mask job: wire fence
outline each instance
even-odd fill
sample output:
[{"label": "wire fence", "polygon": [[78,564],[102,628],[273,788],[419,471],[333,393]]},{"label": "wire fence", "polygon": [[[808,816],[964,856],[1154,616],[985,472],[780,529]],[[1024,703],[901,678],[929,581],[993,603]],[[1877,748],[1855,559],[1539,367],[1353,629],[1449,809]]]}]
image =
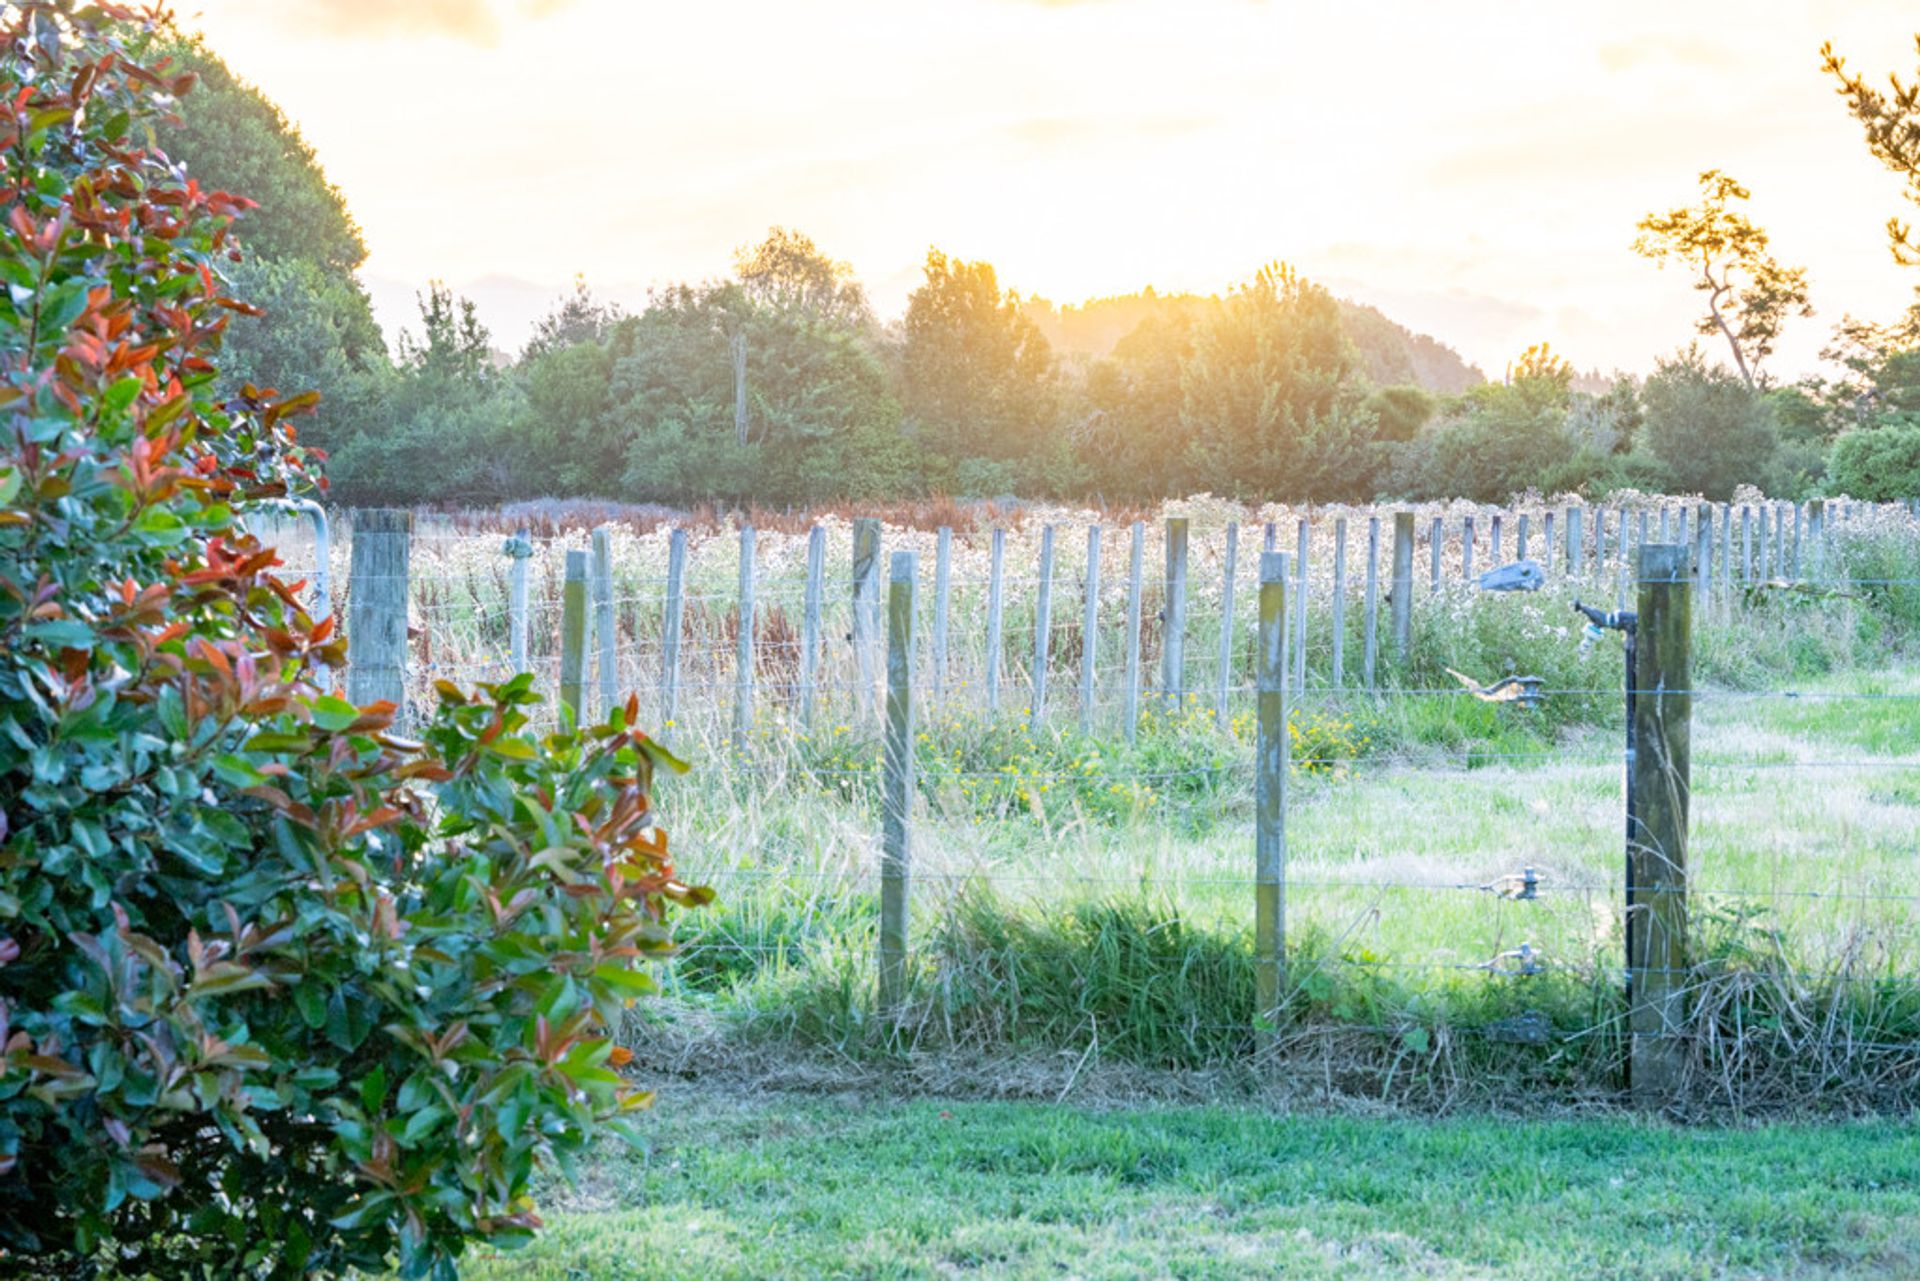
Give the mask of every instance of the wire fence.
[{"label": "wire fence", "polygon": [[[982,887],[1018,906],[1147,897],[1192,920],[1246,929],[1261,895],[1262,692],[1284,685],[1283,769],[1290,779],[1282,886],[1289,930],[1326,941],[1328,965],[1458,982],[1517,983],[1572,969],[1624,971],[1632,905],[1671,886],[1635,878],[1623,823],[1625,674],[1617,641],[1586,632],[1573,602],[1632,609],[1658,577],[1640,573],[1642,548],[1680,546],[1695,654],[1757,652],[1779,668],[1739,671],[1745,685],[1690,679],[1631,692],[1688,710],[1689,875],[1697,942],[1715,958],[1770,956],[1770,975],[1811,980],[1840,966],[1907,987],[1920,978],[1914,906],[1920,902],[1920,744],[1909,708],[1920,696],[1902,677],[1805,687],[1785,661],[1810,636],[1851,634],[1866,616],[1920,617],[1920,523],[1911,504],[1696,504],[1651,500],[1637,508],[1286,512],[1265,524],[1177,517],[1159,526],[884,531],[836,524],[802,536],[612,531],[586,547],[416,525],[404,575],[360,574],[351,537],[334,537],[325,575],[336,609],[398,586],[407,616],[394,693],[417,716],[438,680],[490,683],[523,670],[589,717],[637,691],[644,725],[699,767],[665,797],[681,868],[733,905],[691,938],[680,964],[824,956],[886,972],[889,876],[910,875],[914,893],[896,932],[913,947]],[[1284,620],[1262,616],[1263,545],[1286,549]],[[890,695],[911,705],[906,741],[887,752]],[[282,554],[301,573],[297,530]]]}]

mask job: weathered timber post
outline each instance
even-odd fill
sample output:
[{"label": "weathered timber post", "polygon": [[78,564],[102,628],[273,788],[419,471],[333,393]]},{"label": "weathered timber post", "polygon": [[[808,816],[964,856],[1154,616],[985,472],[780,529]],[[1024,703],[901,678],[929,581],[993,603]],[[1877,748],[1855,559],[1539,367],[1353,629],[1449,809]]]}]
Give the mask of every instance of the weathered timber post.
[{"label": "weathered timber post", "polygon": [[614,707],[618,700],[616,661],[616,621],[611,563],[610,532],[604,524],[591,531],[591,583],[597,680],[602,716]]},{"label": "weathered timber post", "polygon": [[1044,725],[1050,648],[1055,526],[1048,524],[1043,527],[1039,566],[1039,579],[1035,618],[1034,652],[1029,720],[1030,731],[1037,731]]},{"label": "weathered timber post", "polygon": [[577,725],[583,722],[585,715],[585,685],[588,601],[588,557],[586,551],[570,550],[566,552],[563,588],[560,676],[560,697],[570,722]]},{"label": "weathered timber post", "polygon": [[1125,647],[1125,691],[1123,711],[1125,735],[1130,743],[1135,741],[1138,725],[1142,670],[1142,644],[1144,525],[1136,520],[1131,527],[1131,537]]},{"label": "weathered timber post", "polygon": [[1004,582],[1005,534],[1002,528],[992,530],[990,552],[985,689],[987,710],[991,714],[997,713],[1000,705],[1004,614]]},{"label": "weathered timber post", "polygon": [[1410,649],[1411,631],[1414,527],[1414,514],[1410,512],[1397,512],[1394,517],[1394,539],[1390,595],[1392,636],[1397,660],[1405,664]]},{"label": "weathered timber post", "polygon": [[1256,992],[1255,1027],[1270,1035],[1282,1000],[1285,961],[1286,788],[1290,757],[1288,718],[1288,557],[1283,553],[1266,553],[1261,558],[1257,679],[1256,819]]},{"label": "weathered timber post", "polygon": [[1522,512],[1517,516],[1516,531],[1516,545],[1515,560],[1525,560],[1528,554],[1530,527],[1530,517],[1528,513]]},{"label": "weathered timber post", "polygon": [[1380,523],[1377,516],[1369,517],[1364,608],[1363,674],[1365,685],[1370,691],[1376,688],[1378,649],[1377,631],[1379,595],[1378,591]]},{"label": "weathered timber post", "polygon": [[1565,554],[1566,572],[1569,577],[1577,578],[1583,576],[1585,539],[1582,519],[1583,513],[1581,507],[1569,505],[1565,513],[1565,533],[1566,539]]},{"label": "weathered timber post", "polygon": [[1688,952],[1687,849],[1690,792],[1691,645],[1692,604],[1685,547],[1659,543],[1641,549],[1633,701],[1635,749],[1631,764],[1628,864],[1630,1087],[1637,1103],[1656,1106],[1672,1100],[1682,1075]]},{"label": "weathered timber post", "polygon": [[856,713],[862,721],[869,721],[873,712],[878,665],[881,522],[878,518],[856,518],[853,522],[853,550],[850,642],[854,652],[856,672]]},{"label": "weathered timber post", "polygon": [[1184,637],[1186,618],[1186,595],[1188,564],[1188,519],[1175,517],[1166,521],[1166,547],[1165,592],[1163,609],[1162,700],[1168,715],[1177,714],[1184,697]]},{"label": "weathered timber post", "polygon": [[1219,633],[1215,710],[1216,727],[1224,731],[1230,722],[1229,697],[1232,668],[1235,583],[1237,568],[1237,549],[1239,528],[1237,522],[1229,522],[1226,529],[1222,590],[1222,604]]},{"label": "weathered timber post", "polygon": [[942,525],[937,531],[935,577],[935,593],[932,642],[935,698],[937,702],[944,702],[949,674],[949,638],[951,595],[951,553],[952,529]]},{"label": "weathered timber post", "polygon": [[1096,708],[1099,607],[1101,576],[1101,550],[1102,530],[1098,524],[1091,524],[1087,531],[1087,546],[1083,598],[1080,729],[1085,736],[1092,733]]},{"label": "weathered timber post", "polygon": [[1332,648],[1331,665],[1331,684],[1336,690],[1344,686],[1345,672],[1344,660],[1347,581],[1346,570],[1347,520],[1343,515],[1335,520],[1335,535],[1331,629]]},{"label": "weathered timber post", "polygon": [[1496,568],[1503,563],[1503,514],[1497,511],[1490,517],[1490,563]]},{"label": "weathered timber post", "polygon": [[800,711],[802,728],[810,732],[815,723],[819,665],[823,625],[826,530],[817,524],[809,529],[806,577],[804,592],[800,664]]},{"label": "weathered timber post", "polygon": [[1295,578],[1293,608],[1293,627],[1295,634],[1292,639],[1294,670],[1294,684],[1297,689],[1304,689],[1306,668],[1308,577],[1310,550],[1310,522],[1304,517],[1298,521],[1297,562],[1294,566]]},{"label": "weathered timber post", "polygon": [[1463,517],[1463,537],[1461,567],[1463,580],[1470,582],[1473,578],[1476,546],[1476,525],[1475,518],[1471,513]]},{"label": "weathered timber post", "polygon": [[1429,532],[1430,576],[1430,591],[1438,593],[1442,580],[1442,565],[1444,534],[1444,526],[1441,518],[1435,516],[1430,523]]},{"label": "weathered timber post", "polygon": [[403,510],[373,509],[357,512],[352,519],[347,689],[348,699],[358,706],[383,701],[395,706],[397,723],[405,720],[412,513]]},{"label": "weathered timber post", "polygon": [[509,599],[510,659],[513,675],[529,671],[529,561],[532,555],[532,545],[525,527],[517,530],[507,544],[507,553],[511,560],[509,575]]},{"label": "weathered timber post", "polygon": [[912,680],[915,602],[915,554],[902,551],[892,557],[887,618],[887,679],[879,945],[879,1002],[883,1015],[896,1016],[906,999],[910,870],[910,816],[914,785]]},{"label": "weathered timber post", "polygon": [[672,727],[676,719],[680,671],[680,646],[684,615],[684,587],[687,540],[685,531],[677,528],[670,532],[667,577],[662,639],[662,683],[661,706],[663,728]]},{"label": "weathered timber post", "polygon": [[734,750],[743,754],[748,749],[755,693],[755,634],[756,630],[755,573],[755,531],[751,525],[742,525],[739,535],[738,609],[736,644],[736,682],[733,725]]},{"label": "weathered timber post", "polygon": [[1825,501],[1816,499],[1808,502],[1808,539],[1811,550],[1812,581],[1823,582],[1826,578],[1827,542],[1827,515]]}]

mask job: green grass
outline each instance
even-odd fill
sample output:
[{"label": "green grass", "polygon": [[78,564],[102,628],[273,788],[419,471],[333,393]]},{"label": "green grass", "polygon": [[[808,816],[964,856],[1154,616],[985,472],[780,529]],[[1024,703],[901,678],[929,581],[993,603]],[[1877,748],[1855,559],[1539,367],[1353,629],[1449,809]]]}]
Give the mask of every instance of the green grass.
[{"label": "green grass", "polygon": [[1287,1116],[1254,1109],[1145,1107],[1114,1111],[1043,1105],[776,1096],[755,1100],[669,1096],[647,1124],[650,1152],[609,1151],[574,1190],[548,1199],[546,1234],[523,1253],[471,1259],[461,1271],[469,1281],[623,1281],[628,1278],[1135,1278],[1567,1278],[1903,1278],[1920,1274],[1920,1131],[1910,1124],[1685,1130],[1613,1117],[1583,1121]]}]

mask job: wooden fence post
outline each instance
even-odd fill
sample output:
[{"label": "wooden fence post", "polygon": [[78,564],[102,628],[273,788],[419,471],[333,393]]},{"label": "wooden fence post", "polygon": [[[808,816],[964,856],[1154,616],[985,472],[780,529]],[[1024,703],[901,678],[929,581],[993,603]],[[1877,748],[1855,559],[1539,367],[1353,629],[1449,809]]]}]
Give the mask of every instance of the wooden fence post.
[{"label": "wooden fence post", "polygon": [[1394,539],[1390,595],[1392,636],[1397,660],[1405,664],[1410,650],[1413,565],[1414,519],[1413,512],[1397,512],[1394,517]]},{"label": "wooden fence post", "polygon": [[1543,513],[1542,535],[1543,549],[1541,560],[1544,572],[1549,576],[1553,573],[1555,561],[1555,513],[1550,509]]},{"label": "wooden fence post", "polygon": [[1474,576],[1476,533],[1475,517],[1468,513],[1463,519],[1462,572],[1462,579],[1471,583]]},{"label": "wooden fence post", "polygon": [[736,682],[733,731],[734,746],[737,752],[745,753],[749,745],[755,690],[755,643],[756,621],[755,586],[755,531],[751,525],[742,525],[739,535],[738,609],[736,644]]},{"label": "wooden fence post", "polygon": [[618,701],[616,661],[616,615],[613,593],[609,528],[603,525],[591,531],[591,581],[596,653],[596,671],[600,700],[600,711],[604,716]]},{"label": "wooden fence post", "polygon": [[1050,523],[1043,526],[1039,566],[1039,580],[1036,606],[1031,701],[1029,712],[1029,731],[1037,731],[1044,725],[1048,670],[1050,655],[1051,612],[1055,527]]},{"label": "wooden fence post", "polygon": [[803,729],[811,731],[815,723],[819,665],[823,627],[823,609],[826,530],[817,524],[809,529],[806,577],[804,590],[799,679],[800,685],[800,716]]},{"label": "wooden fence post", "polygon": [[1162,701],[1168,716],[1177,714],[1184,698],[1184,636],[1186,617],[1186,594],[1188,563],[1188,519],[1176,517],[1166,521],[1166,572],[1163,611]]},{"label": "wooden fence post", "polygon": [[1772,521],[1769,507],[1764,505],[1759,509],[1758,524],[1757,555],[1757,581],[1764,583],[1770,580],[1772,567],[1770,541]]},{"label": "wooden fence post", "polygon": [[1237,548],[1239,528],[1237,522],[1229,522],[1226,529],[1222,591],[1222,607],[1220,620],[1215,714],[1216,728],[1224,730],[1230,725],[1229,696],[1232,669],[1235,580],[1237,568]]},{"label": "wooden fence post", "polygon": [[1444,526],[1441,518],[1435,516],[1430,523],[1429,532],[1430,578],[1430,591],[1438,593],[1442,580],[1442,565],[1444,534]]},{"label": "wooden fence post", "polygon": [[1378,515],[1369,517],[1364,609],[1363,672],[1365,685],[1369,691],[1376,689],[1378,648],[1377,632],[1379,599],[1378,595],[1380,524]]},{"label": "wooden fence post", "polygon": [[1294,674],[1294,685],[1297,690],[1305,690],[1306,654],[1308,623],[1307,605],[1308,597],[1308,572],[1310,560],[1310,526],[1308,518],[1302,517],[1298,523],[1297,548],[1297,562],[1294,566],[1295,580],[1294,593],[1296,598],[1291,602],[1294,610],[1293,627],[1295,634],[1292,639]]},{"label": "wooden fence post", "polygon": [[1344,686],[1344,659],[1346,604],[1346,565],[1347,519],[1343,515],[1335,520],[1334,570],[1331,621],[1332,652],[1331,659],[1331,684],[1336,690]]},{"label": "wooden fence post", "polygon": [[997,527],[992,531],[990,553],[985,688],[986,704],[989,714],[997,714],[1000,704],[1003,630],[1005,535],[1004,530]]},{"label": "wooden fence post", "polygon": [[1658,543],[1641,549],[1634,682],[1635,753],[1631,764],[1628,864],[1630,1087],[1637,1103],[1656,1106],[1672,1100],[1682,1072],[1688,954],[1687,847],[1690,794],[1691,642],[1692,616],[1686,548]]},{"label": "wooden fence post", "polygon": [[528,532],[524,527],[517,530],[507,544],[508,554],[511,558],[509,585],[510,660],[513,675],[529,671],[529,561],[533,552]]},{"label": "wooden fence post", "polygon": [[583,723],[585,715],[585,684],[588,601],[588,556],[584,550],[568,550],[566,554],[563,586],[560,679],[561,701],[571,722],[576,725]]},{"label": "wooden fence post", "polygon": [[937,531],[935,577],[935,592],[932,641],[935,701],[944,701],[949,674],[949,636],[951,593],[951,551],[952,529],[942,525]]},{"label": "wooden fence post", "polygon": [[347,691],[348,700],[359,706],[384,701],[395,706],[397,725],[405,722],[412,514],[401,509],[373,509],[354,513],[351,532]]},{"label": "wooden fence post", "polygon": [[1091,524],[1088,528],[1083,600],[1081,683],[1080,700],[1081,708],[1080,727],[1083,735],[1092,735],[1096,705],[1102,532],[1100,524]]},{"label": "wooden fence post", "polygon": [[877,673],[877,662],[881,537],[881,521],[876,518],[856,518],[853,522],[853,549],[850,641],[854,652],[856,671],[856,712],[862,721],[869,721],[873,713]]},{"label": "wooden fence post", "polygon": [[1826,574],[1826,503],[1817,499],[1807,503],[1807,530],[1810,549],[1811,577],[1814,582],[1824,582]]},{"label": "wooden fence post", "polygon": [[1267,1034],[1273,1030],[1283,991],[1285,956],[1286,788],[1290,759],[1288,716],[1288,557],[1282,553],[1266,553],[1261,558],[1257,691],[1256,810],[1256,1028]]},{"label": "wooden fence post", "polygon": [[1569,577],[1575,578],[1583,576],[1585,542],[1581,508],[1570,504],[1565,511],[1565,534],[1566,538],[1565,555],[1566,572]]},{"label": "wooden fence post", "polygon": [[670,532],[667,576],[662,638],[662,681],[661,708],[662,728],[671,728],[676,720],[680,670],[680,646],[684,615],[684,586],[687,538],[684,530],[676,528]]},{"label": "wooden fence post", "polygon": [[1694,551],[1695,601],[1704,602],[1710,600],[1716,573],[1713,557],[1712,516],[1712,504],[1704,503],[1698,508],[1693,535]]},{"label": "wooden fence post", "polygon": [[1741,562],[1740,580],[1743,585],[1751,585],[1754,577],[1754,551],[1752,533],[1752,507],[1742,506],[1740,516]]},{"label": "wooden fence post", "polygon": [[1503,562],[1503,515],[1497,511],[1490,517],[1490,566],[1498,568]]},{"label": "wooden fence post", "polygon": [[1515,558],[1517,562],[1527,559],[1529,545],[1530,523],[1530,517],[1528,513],[1522,512],[1517,516],[1516,529],[1516,545]]},{"label": "wooden fence post", "polygon": [[1142,668],[1142,644],[1144,525],[1136,520],[1131,527],[1131,540],[1125,646],[1125,693],[1123,710],[1125,735],[1130,743],[1135,741],[1138,726]]},{"label": "wooden fence post", "polygon": [[879,940],[878,959],[881,1013],[894,1017],[904,1004],[907,992],[908,913],[910,882],[910,817],[914,786],[914,746],[912,684],[915,602],[915,556],[902,550],[892,557],[887,618],[887,683]]}]

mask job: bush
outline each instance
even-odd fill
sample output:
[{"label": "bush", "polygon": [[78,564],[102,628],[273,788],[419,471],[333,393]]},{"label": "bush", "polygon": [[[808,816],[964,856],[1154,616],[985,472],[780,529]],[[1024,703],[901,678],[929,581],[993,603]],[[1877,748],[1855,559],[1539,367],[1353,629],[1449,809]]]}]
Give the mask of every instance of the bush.
[{"label": "bush", "polygon": [[1830,491],[1869,501],[1901,501],[1920,496],[1920,416],[1903,415],[1884,425],[1852,430],[1842,434],[1833,444],[1827,467],[1827,487]]},{"label": "bush", "polygon": [[370,1269],[449,1277],[466,1242],[517,1243],[540,1224],[527,1193],[536,1170],[567,1158],[648,1097],[623,1080],[609,1028],[652,979],[637,965],[668,950],[667,904],[704,898],[676,882],[647,799],[654,764],[672,762],[631,725],[632,705],[600,726],[535,742],[525,731],[532,695],[523,679],[470,695],[446,685],[418,743],[395,735],[391,706],[352,707],[320,683],[345,657],[331,619],[311,619],[243,519],[260,504],[303,486],[306,462],[289,421],[315,398],[212,400],[221,335],[237,304],[220,281],[244,200],[198,188],[137,142],[192,84],[146,58],[165,32],[119,8],[12,7],[0,32],[8,113],[0,122],[8,182],[0,228],[0,396],[10,422],[0,459],[0,1047],[0,1273],[42,1276],[290,1277]]}]

